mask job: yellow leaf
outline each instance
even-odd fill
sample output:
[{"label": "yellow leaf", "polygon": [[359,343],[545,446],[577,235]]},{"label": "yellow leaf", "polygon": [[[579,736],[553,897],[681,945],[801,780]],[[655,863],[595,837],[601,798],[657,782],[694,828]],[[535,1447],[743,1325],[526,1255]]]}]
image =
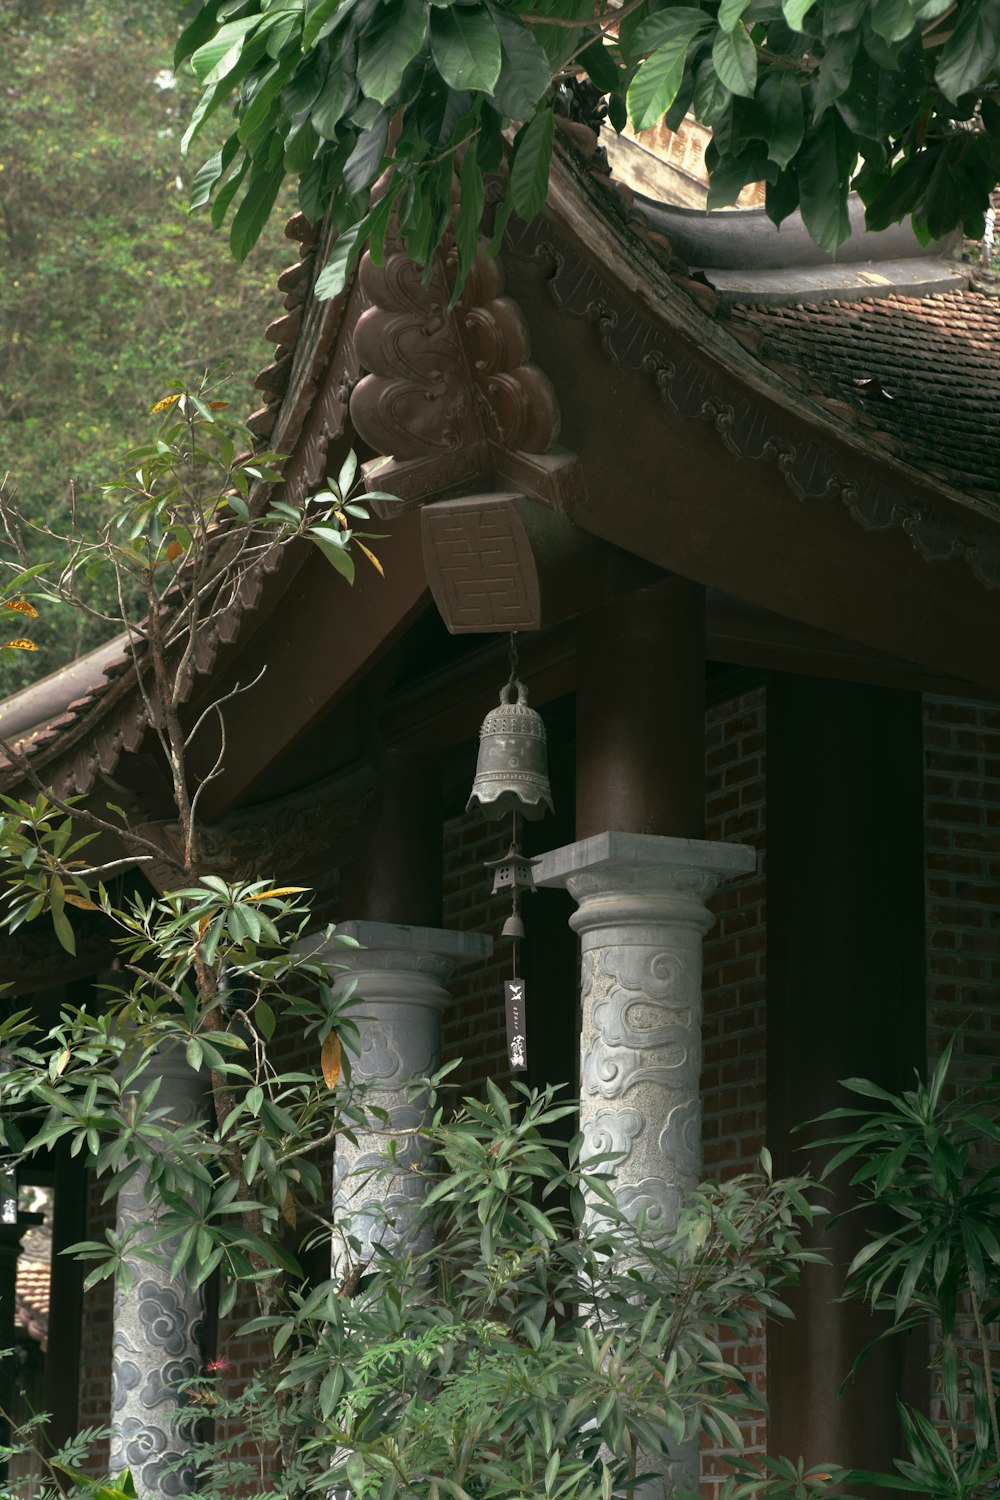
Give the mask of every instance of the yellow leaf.
[{"label": "yellow leaf", "polygon": [[39,650],[38,646],[30,640],[25,638],[16,638],[3,643],[1,649],[11,648],[15,649],[32,651]]},{"label": "yellow leaf", "polygon": [[71,1052],[68,1047],[63,1049],[56,1060],[55,1071],[57,1076],[61,1076],[64,1072],[70,1061],[71,1057]]},{"label": "yellow leaf", "polygon": [[170,541],[166,549],[166,556],[171,562],[183,555],[184,549],[178,541],[175,539]]},{"label": "yellow leaf", "polygon": [[18,612],[33,617],[38,617],[38,611],[32,604],[25,600],[20,599],[3,601],[2,608]]},{"label": "yellow leaf", "polygon": [[349,522],[345,513],[340,509],[335,509],[335,515],[341,525],[345,529],[349,529]]},{"label": "yellow leaf", "polygon": [[381,576],[385,576],[383,566],[379,560],[369,548],[355,538],[356,544],[376,569]]},{"label": "yellow leaf", "polygon": [[151,415],[157,414],[175,404],[180,398],[180,393],[176,393],[163,399],[155,404],[150,410]]},{"label": "yellow leaf", "polygon": [[72,892],[66,892],[64,898],[66,903],[85,910],[100,910],[100,907],[90,899]]},{"label": "yellow leaf", "polygon": [[297,1217],[295,1204],[290,1190],[286,1195],[282,1208],[282,1215],[288,1225],[294,1230],[297,1226]]},{"label": "yellow leaf", "polygon": [[328,1087],[333,1088],[340,1079],[342,1070],[341,1061],[341,1049],[339,1038],[335,1032],[330,1032],[323,1043],[321,1054],[321,1063],[324,1079]]},{"label": "yellow leaf", "polygon": [[307,887],[288,886],[270,889],[250,895],[245,898],[246,902],[260,901],[269,898],[304,892],[311,889]]},{"label": "yellow leaf", "polygon": [[213,401],[208,403],[209,409],[214,411],[215,410],[223,409],[228,407],[230,403],[225,401]]}]

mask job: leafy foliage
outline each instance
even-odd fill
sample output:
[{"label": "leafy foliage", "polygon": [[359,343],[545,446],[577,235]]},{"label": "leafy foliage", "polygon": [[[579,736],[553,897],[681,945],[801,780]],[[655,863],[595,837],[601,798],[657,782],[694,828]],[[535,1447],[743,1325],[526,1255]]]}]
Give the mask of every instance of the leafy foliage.
[{"label": "leafy foliage", "polygon": [[[205,1444],[206,1494],[230,1495],[253,1476],[242,1448],[250,1440],[276,1445],[283,1431],[295,1431],[298,1451],[282,1477],[286,1493],[328,1488],[357,1497],[453,1496],[456,1500],[538,1496],[599,1500],[630,1493],[638,1472],[699,1431],[740,1449],[739,1417],[760,1407],[760,1397],[723,1355],[721,1340],[753,1338],[766,1315],[782,1316],[781,1288],[807,1259],[797,1233],[814,1211],[802,1196],[809,1184],[749,1176],[693,1193],[668,1244],[656,1240],[621,1210],[597,1164],[580,1162],[581,1136],[564,1155],[546,1133],[577,1105],[558,1102],[552,1089],[522,1095],[514,1106],[492,1085],[486,1103],[467,1099],[452,1118],[432,1099],[424,1135],[437,1162],[422,1209],[402,1244],[383,1248],[351,1283],[327,1282],[293,1299],[291,1309],[250,1325],[271,1335],[280,1378],[276,1388],[255,1380],[236,1402],[225,1402],[209,1382],[203,1397],[216,1416],[237,1420],[232,1441]],[[793,1464],[758,1476],[755,1494],[819,1496],[837,1475],[828,1469],[803,1489]]]},{"label": "leafy foliage", "polygon": [[236,127],[199,174],[197,201],[213,196],[219,220],[242,193],[230,227],[232,249],[241,258],[261,232],[285,175],[297,178],[300,206],[314,222],[331,210],[343,247],[318,288],[321,297],[337,293],[366,242],[377,260],[392,212],[412,258],[425,263],[453,225],[461,286],[470,265],[481,201],[453,190],[454,169],[479,180],[501,169],[504,131],[513,135],[500,224],[511,208],[530,218],[545,200],[559,85],[571,91],[581,75],[594,82],[616,127],[675,126],[689,109],[712,128],[710,205],[733,202],[745,184],[765,179],[767,211],[777,224],[798,206],[814,240],[831,252],[848,236],[847,193],[853,179],[876,229],[912,214],[917,233],[934,238],[960,225],[980,233],[989,191],[1000,176],[1000,106],[992,96],[1000,82],[1000,16],[991,0],[709,0],[700,5],[661,4],[658,0],[464,0],[203,0],[178,42],[176,61],[189,60],[203,91],[184,140],[189,147],[221,107],[233,107]]},{"label": "leafy foliage", "polygon": [[[877,1207],[892,1227],[872,1236],[849,1267],[846,1292],[890,1316],[889,1336],[924,1326],[931,1331],[947,1429],[944,1435],[921,1413],[902,1409],[902,1421],[911,1456],[895,1476],[855,1475],[856,1480],[960,1500],[994,1490],[1000,1482],[1000,1428],[998,1424],[996,1379],[987,1328],[1000,1304],[1000,1165],[996,1164],[1000,1134],[995,1087],[985,1098],[956,1096],[947,1088],[953,1042],[940,1057],[929,1082],[896,1096],[861,1078],[845,1080],[845,1086],[870,1103],[858,1108],[841,1108],[822,1118],[850,1122],[844,1131],[822,1143],[838,1147],[826,1170],[853,1162],[852,1183],[863,1192],[861,1207]],[[972,1410],[972,1442],[963,1441],[963,1406]],[[963,1337],[963,1324],[972,1324],[973,1342]]]}]

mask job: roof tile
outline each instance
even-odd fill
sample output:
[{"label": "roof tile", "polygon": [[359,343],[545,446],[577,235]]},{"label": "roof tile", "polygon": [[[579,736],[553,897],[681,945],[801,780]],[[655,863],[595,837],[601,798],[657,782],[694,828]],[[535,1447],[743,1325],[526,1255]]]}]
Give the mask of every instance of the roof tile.
[{"label": "roof tile", "polygon": [[848,404],[866,427],[884,434],[886,444],[912,466],[962,492],[1000,503],[1000,300],[980,292],[963,290],[916,297],[900,295],[802,306],[734,305],[724,311],[733,331],[745,348],[751,348],[750,333],[759,341],[759,359],[771,368],[794,369],[815,396]]}]

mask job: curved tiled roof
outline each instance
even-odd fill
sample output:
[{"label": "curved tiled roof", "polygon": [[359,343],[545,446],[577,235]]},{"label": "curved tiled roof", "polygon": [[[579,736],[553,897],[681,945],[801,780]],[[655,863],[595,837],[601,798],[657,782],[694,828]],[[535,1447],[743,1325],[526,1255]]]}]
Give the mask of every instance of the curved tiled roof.
[{"label": "curved tiled roof", "polygon": [[803,378],[813,393],[844,403],[845,415],[880,445],[911,466],[970,497],[979,498],[1000,515],[1000,298],[972,289],[917,297],[903,295],[796,306],[737,305],[726,309],[725,317],[742,343],[766,365],[791,378]]}]

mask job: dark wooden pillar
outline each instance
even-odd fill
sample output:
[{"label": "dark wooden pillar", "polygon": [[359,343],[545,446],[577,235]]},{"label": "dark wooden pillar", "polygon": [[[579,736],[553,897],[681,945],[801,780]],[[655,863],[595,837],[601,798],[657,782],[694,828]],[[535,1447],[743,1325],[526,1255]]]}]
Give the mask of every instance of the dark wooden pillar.
[{"label": "dark wooden pillar", "polygon": [[[906,1085],[923,1061],[924,1033],[921,706],[918,694],[775,674],[767,689],[767,894],[768,1064],[767,1134],[777,1173],[794,1173],[821,1166],[821,1158],[793,1128],[840,1104],[855,1102],[837,1081],[863,1075],[894,1091]],[[856,1381],[840,1396],[838,1391],[856,1356],[881,1328],[860,1304],[837,1304],[847,1265],[866,1237],[864,1219],[853,1214],[816,1237],[832,1264],[808,1267],[788,1299],[796,1321],[770,1327],[768,1338],[769,1449],[774,1454],[890,1471],[897,1448],[896,1399],[908,1393],[907,1350],[900,1340],[889,1340],[873,1352]],[[835,1214],[855,1200],[843,1172],[824,1201]]]},{"label": "dark wooden pillar", "polygon": [[85,1264],[64,1253],[67,1247],[86,1237],[87,1172],[79,1157],[71,1159],[68,1146],[61,1144],[54,1150],[52,1247],[49,1320],[50,1336],[45,1368],[45,1405],[51,1416],[47,1431],[49,1439],[55,1447],[60,1447],[77,1431],[83,1294]]},{"label": "dark wooden pillar", "polygon": [[577,839],[609,830],[697,838],[704,833],[704,588],[681,578],[669,578],[580,617],[577,702]]},{"label": "dark wooden pillar", "polygon": [[410,752],[387,750],[380,765],[380,806],[375,830],[365,856],[350,870],[342,903],[344,916],[417,926],[438,927],[441,921],[442,812],[439,769],[435,758]]}]

